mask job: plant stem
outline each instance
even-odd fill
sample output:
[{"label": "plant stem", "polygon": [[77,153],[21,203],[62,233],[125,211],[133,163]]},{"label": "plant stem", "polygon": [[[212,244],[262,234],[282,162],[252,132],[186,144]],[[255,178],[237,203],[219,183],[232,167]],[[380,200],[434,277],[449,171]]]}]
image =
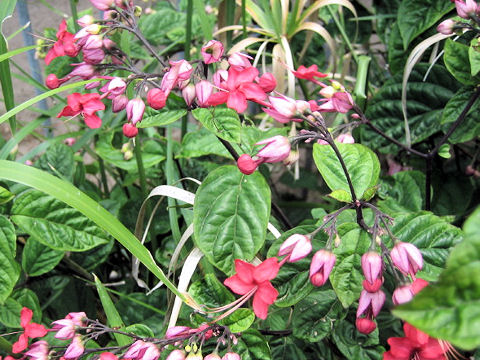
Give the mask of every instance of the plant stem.
[{"label": "plant stem", "polygon": [[[193,6],[193,0],[188,0],[187,4],[186,25],[186,31],[184,49],[184,56],[185,60],[190,61],[190,46],[192,34],[192,28]],[[181,138],[182,140],[187,131],[187,127],[188,115],[185,115],[181,121]]]},{"label": "plant stem", "polygon": [[339,21],[334,12],[332,11],[330,6],[326,6],[335,23],[341,35],[352,55],[356,63],[358,64],[359,60],[357,55],[355,52],[347,34],[346,33],[344,27]]},{"label": "plant stem", "polygon": [[247,37],[246,22],[246,0],[242,0],[241,8],[242,14],[242,37],[245,39]]}]

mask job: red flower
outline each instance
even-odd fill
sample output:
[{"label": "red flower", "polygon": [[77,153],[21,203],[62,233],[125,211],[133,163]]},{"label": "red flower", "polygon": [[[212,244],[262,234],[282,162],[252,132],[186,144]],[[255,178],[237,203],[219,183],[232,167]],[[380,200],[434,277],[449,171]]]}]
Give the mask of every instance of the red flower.
[{"label": "red flower", "polygon": [[20,326],[24,329],[24,333],[20,335],[17,341],[13,344],[12,349],[12,353],[19,353],[27,348],[28,344],[28,338],[33,338],[42,337],[47,334],[47,330],[43,325],[31,322],[33,314],[33,311],[25,307],[23,307],[20,314]]},{"label": "red flower", "polygon": [[264,104],[263,99],[264,101],[267,96],[259,85],[252,82],[258,77],[258,70],[254,67],[249,67],[242,70],[238,70],[234,67],[230,67],[228,74],[228,78],[226,82],[221,84],[221,86],[224,91],[220,91],[211,95],[208,100],[208,105],[215,106],[226,103],[228,107],[235,110],[239,113],[243,112],[248,108],[247,100],[252,100],[259,103]]},{"label": "red flower", "polygon": [[413,359],[424,360],[442,360],[446,359],[446,355],[445,355],[449,348],[449,346],[442,345],[439,340],[435,339],[415,328],[406,322],[403,326],[406,337],[393,337],[388,339],[390,350],[384,353],[383,360],[409,360]]},{"label": "red flower", "polygon": [[101,120],[95,113],[96,111],[105,109],[105,105],[100,101],[100,95],[97,93],[86,94],[74,93],[67,96],[67,105],[57,116],[57,118],[64,116],[76,116],[80,114],[84,117],[85,122],[88,127],[93,129],[101,127]]},{"label": "red flower", "polygon": [[260,265],[256,266],[238,259],[235,260],[235,266],[236,274],[226,279],[223,283],[227,286],[235,293],[240,295],[244,295],[250,292],[254,292],[253,304],[253,308],[256,316],[262,319],[266,319],[268,314],[268,308],[276,299],[278,295],[278,291],[273,287],[270,281],[276,277],[280,267],[276,258],[269,258],[262,262]]},{"label": "red flower", "polygon": [[324,74],[318,71],[318,69],[317,65],[312,65],[308,67],[308,68],[302,65],[295,71],[291,71],[297,78],[309,80],[317,83],[318,81],[314,78],[317,77],[323,78],[327,76],[327,74]]},{"label": "red flower", "polygon": [[56,35],[58,39],[53,46],[48,52],[45,58],[45,62],[48,66],[54,58],[67,55],[73,57],[77,55],[79,51],[79,47],[75,43],[74,34],[70,33],[66,30],[67,26],[65,20],[63,20],[60,25],[58,31]]}]

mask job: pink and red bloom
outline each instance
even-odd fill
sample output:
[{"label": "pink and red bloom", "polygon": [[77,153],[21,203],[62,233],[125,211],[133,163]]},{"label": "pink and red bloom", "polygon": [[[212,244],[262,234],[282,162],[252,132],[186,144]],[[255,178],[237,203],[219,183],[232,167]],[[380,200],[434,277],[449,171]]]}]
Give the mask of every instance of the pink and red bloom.
[{"label": "pink and red bloom", "polygon": [[278,252],[278,256],[282,256],[286,255],[285,260],[292,263],[302,259],[308,255],[311,252],[312,248],[310,237],[305,235],[299,234],[293,234],[286,239],[282,244]]},{"label": "pink and red bloom", "polygon": [[31,322],[33,316],[33,312],[30,308],[23,307],[20,313],[20,324],[24,331],[19,337],[17,341],[12,346],[12,353],[19,353],[26,349],[28,345],[28,338],[37,338],[45,336],[47,333],[47,329],[43,325]]},{"label": "pink and red bloom", "polygon": [[66,30],[67,29],[67,25],[65,20],[63,20],[60,25],[58,31],[56,35],[57,39],[53,46],[48,52],[45,58],[45,62],[48,66],[54,58],[63,56],[67,55],[71,57],[75,57],[79,51],[79,47],[75,43],[74,35]]},{"label": "pink and red bloom", "polygon": [[105,109],[105,105],[100,101],[100,95],[97,93],[86,94],[74,93],[67,96],[67,105],[57,116],[57,118],[64,116],[74,117],[73,116],[81,115],[84,117],[85,123],[89,128],[95,129],[100,127],[102,123],[101,119],[96,115],[97,111]]},{"label": "pink and red bloom", "polygon": [[325,284],[336,261],[336,257],[330,250],[321,249],[315,253],[312,259],[310,266],[310,272],[309,274],[311,283],[315,286],[321,286]]},{"label": "pink and red bloom", "polygon": [[256,316],[262,319],[266,319],[268,314],[268,309],[270,305],[274,303],[278,295],[278,291],[273,287],[270,281],[276,277],[280,267],[276,258],[268,258],[257,266],[238,259],[235,260],[235,266],[236,274],[226,279],[223,283],[235,293],[241,295],[245,295],[249,293],[253,294],[253,309]]},{"label": "pink and red bloom", "polygon": [[318,68],[315,64],[308,67],[308,68],[302,65],[295,71],[293,70],[292,72],[295,76],[296,77],[300,79],[304,79],[315,82],[315,83],[319,83],[317,79],[315,79],[316,77],[323,78],[327,76],[327,74],[324,74],[318,71]]},{"label": "pink and red bloom", "polygon": [[224,48],[222,43],[218,41],[214,40],[210,40],[208,43],[201,48],[201,53],[205,64],[209,64],[217,62],[220,60],[224,52]]},{"label": "pink and red bloom", "polygon": [[417,272],[422,269],[423,265],[423,259],[422,255],[416,246],[410,243],[402,242],[398,242],[391,251],[390,254],[393,263],[400,271],[406,275],[410,275],[414,279]]}]

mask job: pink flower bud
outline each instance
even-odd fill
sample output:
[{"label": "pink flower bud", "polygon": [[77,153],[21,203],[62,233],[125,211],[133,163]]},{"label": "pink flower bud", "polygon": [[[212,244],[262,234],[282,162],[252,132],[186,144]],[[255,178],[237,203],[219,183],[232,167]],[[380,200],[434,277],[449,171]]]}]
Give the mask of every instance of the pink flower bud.
[{"label": "pink flower bud", "polygon": [[192,330],[190,327],[184,326],[175,326],[170,328],[166,331],[165,338],[168,339],[173,339],[180,336],[184,336],[189,334],[192,333],[193,328]]},{"label": "pink flower bud", "polygon": [[97,49],[84,49],[82,50],[84,58],[84,61],[89,64],[98,64],[102,62],[105,57],[105,54],[103,50],[99,48],[95,48]]},{"label": "pink flower bud", "polygon": [[455,5],[457,12],[457,14],[461,17],[465,19],[469,19],[471,15],[472,16],[475,15],[477,9],[477,5],[475,0],[466,0],[466,3],[462,0],[455,0]]},{"label": "pink flower bud", "polygon": [[[48,360],[48,356],[49,352],[48,343],[45,341],[37,341],[30,346],[29,350],[24,353],[25,357],[28,357],[29,359],[38,360]],[[7,360],[8,355],[5,359],[6,360]],[[14,360],[13,356],[11,360]]]},{"label": "pink flower bud", "polygon": [[64,144],[65,144],[70,147],[74,145],[76,141],[76,139],[72,137],[71,137],[64,139]]},{"label": "pink flower bud", "polygon": [[75,335],[75,323],[70,319],[61,319],[63,320],[58,320],[53,322],[52,324],[54,324],[53,329],[57,332],[55,336],[55,338],[64,340],[68,339],[72,339]]},{"label": "pink flower bud", "polygon": [[112,101],[112,111],[115,113],[117,113],[125,109],[127,104],[129,100],[128,99],[125,95],[118,95],[120,96],[116,96]]},{"label": "pink flower bud", "polygon": [[192,84],[190,84],[185,87],[184,87],[182,91],[182,95],[188,107],[190,107],[195,99],[196,95],[196,87]]},{"label": "pink flower bud", "polygon": [[309,275],[311,281],[314,286],[320,286],[324,285],[327,280],[334,265],[336,260],[336,256],[330,251],[322,249],[316,252],[313,257],[310,266],[310,271]]},{"label": "pink flower bud", "polygon": [[224,48],[222,43],[218,41],[214,40],[210,40],[208,43],[201,48],[201,53],[205,64],[209,64],[214,63],[220,60],[224,52]]},{"label": "pink flower bud", "polygon": [[138,132],[138,130],[134,124],[130,123],[125,123],[123,126],[123,133],[126,137],[131,138],[137,136]]},{"label": "pink flower bud", "polygon": [[347,144],[351,144],[355,143],[355,141],[352,135],[350,134],[340,134],[336,139],[337,142]]},{"label": "pink flower bud", "polygon": [[262,163],[264,162],[269,163],[273,163],[282,161],[287,158],[290,152],[291,148],[288,138],[278,135],[273,137],[266,139],[256,143],[255,145],[265,145],[257,154]]},{"label": "pink flower bud", "polygon": [[369,334],[375,330],[376,328],[376,323],[370,319],[366,318],[357,318],[356,321],[356,327],[358,331],[364,334]]},{"label": "pink flower bud", "polygon": [[89,50],[98,49],[103,47],[103,40],[101,36],[97,35],[89,35],[87,39],[85,44],[83,48],[83,50]]},{"label": "pink flower bud", "polygon": [[423,260],[422,255],[416,246],[410,243],[402,242],[398,242],[394,247],[390,253],[393,263],[400,271],[406,275],[410,275],[414,277],[418,270],[422,269],[423,265]]},{"label": "pink flower bud", "polygon": [[241,360],[241,356],[240,358],[239,354],[232,352],[227,352],[222,358],[222,360]]},{"label": "pink flower bud", "polygon": [[108,10],[113,7],[114,1],[115,0],[90,0],[93,6],[99,10],[103,11]]},{"label": "pink flower bud", "polygon": [[247,154],[242,154],[237,161],[237,165],[239,169],[243,174],[248,175],[252,174],[256,169],[257,169],[258,165],[251,157],[251,156]]},{"label": "pink flower bud", "polygon": [[277,84],[276,80],[273,74],[266,72],[268,73],[264,73],[258,80],[258,83],[261,89],[266,93],[272,92],[275,88]]},{"label": "pink flower bud", "polygon": [[140,352],[140,356],[141,355],[143,351],[143,355],[141,357],[142,360],[157,360],[160,356],[160,351],[156,345],[152,343],[148,342],[145,343],[145,349]]},{"label": "pink flower bud", "polygon": [[414,295],[409,284],[398,288],[394,291],[392,296],[392,300],[395,305],[399,305],[405,303],[406,303],[412,300]]},{"label": "pink flower bud", "polygon": [[73,64],[74,68],[72,72],[70,72],[69,76],[72,77],[76,76],[80,77],[85,80],[90,78],[95,75],[95,68],[93,65],[82,62],[83,63]]},{"label": "pink flower bud", "polygon": [[93,16],[87,14],[83,16],[77,20],[78,25],[82,27],[82,28],[93,24],[95,20],[93,17]]},{"label": "pink flower bud", "polygon": [[278,256],[282,256],[287,255],[288,259],[287,261],[292,263],[302,259],[310,253],[312,249],[311,241],[309,237],[305,235],[297,234],[293,234],[286,239],[280,247],[278,252]]},{"label": "pink flower bud", "polygon": [[118,360],[118,357],[114,354],[110,352],[103,352],[105,353],[101,353],[99,358],[101,359],[99,360]]},{"label": "pink flower bud", "polygon": [[380,311],[385,301],[385,296],[384,292],[380,290],[375,293],[371,293],[365,290],[362,290],[359,301],[359,306],[357,310],[357,318],[358,318],[365,314],[369,315],[370,314],[376,317]]},{"label": "pink flower bud", "polygon": [[165,92],[158,88],[153,88],[148,91],[147,96],[147,102],[150,107],[156,110],[158,110],[162,108],[166,105],[166,102],[167,98]]},{"label": "pink flower bud", "polygon": [[213,87],[211,83],[207,81],[203,80],[202,80],[195,85],[196,95],[197,99],[196,101],[199,107],[206,107],[208,102],[208,99],[212,93],[213,89]]},{"label": "pink flower bud", "polygon": [[113,98],[122,94],[125,92],[127,86],[124,80],[118,77],[115,77],[108,83],[107,90],[112,98]]},{"label": "pink flower bud", "polygon": [[361,261],[362,268],[364,276],[365,276],[366,280],[372,284],[374,283],[376,279],[380,277],[382,270],[382,260],[381,256],[377,253],[373,251],[369,251],[362,256]]},{"label": "pink flower bud", "polygon": [[167,360],[185,360],[186,356],[184,351],[177,349],[175,349],[170,353],[166,359]]},{"label": "pink flower bud", "polygon": [[291,118],[297,113],[297,105],[295,100],[287,97],[285,96],[281,97],[277,97],[269,96],[269,100],[271,104],[273,109],[282,115],[286,117]]},{"label": "pink flower bud", "polygon": [[46,79],[46,86],[50,89],[55,89],[59,87],[60,85],[60,81],[55,74],[51,73],[53,74],[49,74]]},{"label": "pink flower bud", "polygon": [[450,35],[453,34],[453,29],[456,23],[456,22],[451,19],[447,19],[439,24],[437,27],[437,31],[442,34],[446,35]]},{"label": "pink flower bud", "polygon": [[133,125],[142,120],[143,115],[145,110],[145,104],[142,99],[138,98],[132,99],[126,104],[127,119],[132,122]]},{"label": "pink flower bud", "polygon": [[84,346],[82,342],[80,335],[76,335],[73,339],[71,343],[66,350],[64,355],[62,356],[66,359],[73,359],[78,357],[83,354],[84,350]]},{"label": "pink flower bud", "polygon": [[141,350],[144,349],[144,348],[146,344],[145,342],[141,340],[137,340],[131,345],[130,346],[122,358],[131,359],[137,358]]},{"label": "pink flower bud", "polygon": [[215,72],[213,76],[213,82],[215,86],[221,88],[226,87],[226,83],[228,79],[228,71],[220,69]]}]

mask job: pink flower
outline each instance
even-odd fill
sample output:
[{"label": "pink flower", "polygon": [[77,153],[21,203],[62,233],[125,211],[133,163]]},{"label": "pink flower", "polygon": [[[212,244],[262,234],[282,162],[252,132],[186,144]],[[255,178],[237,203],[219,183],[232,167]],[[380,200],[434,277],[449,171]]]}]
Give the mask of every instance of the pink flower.
[{"label": "pink flower", "polygon": [[95,68],[93,65],[83,62],[81,63],[76,64],[72,64],[70,65],[75,67],[74,68],[71,73],[67,76],[70,78],[77,76],[85,80],[92,78],[96,73]]},{"label": "pink flower", "polygon": [[418,270],[422,269],[423,265],[423,260],[422,255],[416,246],[410,243],[402,242],[398,242],[391,251],[390,253],[393,263],[400,271],[406,275],[410,275],[413,279]]},{"label": "pink flower", "polygon": [[127,103],[126,107],[127,117],[128,121],[131,121],[133,125],[142,120],[145,109],[145,104],[142,99],[138,97],[134,99],[132,99]]},{"label": "pink flower", "polygon": [[420,278],[416,278],[412,283],[410,286],[413,293],[415,295],[418,293],[429,284],[426,280]]},{"label": "pink flower", "polygon": [[191,74],[194,68],[185,60],[180,60],[178,61],[170,61],[171,66],[169,70],[162,79],[161,85],[160,89],[164,91],[167,97],[172,89],[177,86],[181,89],[186,86],[189,80]]},{"label": "pink flower", "polygon": [[71,137],[64,139],[64,144],[65,144],[70,147],[74,145],[76,141],[76,139],[72,137]]},{"label": "pink flower", "polygon": [[309,277],[310,275],[310,280],[314,286],[321,286],[325,284],[336,261],[336,256],[332,252],[327,250],[321,249],[315,253],[312,259],[310,266],[310,270]]},{"label": "pink flower", "polygon": [[278,97],[269,96],[269,101],[271,105],[271,108],[263,108],[264,112],[265,112],[273,118],[281,123],[287,123],[291,120],[295,120],[293,118],[297,113],[297,108],[295,100],[287,97],[286,96]]},{"label": "pink flower", "polygon": [[188,107],[190,107],[195,99],[196,95],[196,86],[195,86],[192,84],[188,84],[187,86],[183,88],[182,93],[182,95]]},{"label": "pink flower", "polygon": [[280,267],[276,258],[268,258],[259,265],[255,266],[251,264],[238,259],[235,260],[235,266],[236,274],[226,279],[223,283],[235,293],[240,295],[244,295],[248,293],[254,292],[253,303],[254,314],[261,319],[266,319],[268,314],[268,309],[270,305],[274,303],[278,295],[278,291],[273,287],[270,281],[276,277]]},{"label": "pink flower", "polygon": [[351,96],[348,92],[340,92],[336,91],[331,98],[327,99],[321,99],[318,101],[324,101],[324,103],[319,106],[317,110],[321,112],[334,112],[345,113],[349,111],[353,106],[353,100]]},{"label": "pink flower", "polygon": [[87,38],[85,43],[83,47],[83,51],[88,50],[99,49],[103,47],[103,41],[101,36],[97,35],[89,35]]},{"label": "pink flower", "polygon": [[164,91],[158,88],[153,88],[148,91],[147,96],[147,102],[150,107],[156,110],[162,109],[166,104],[167,97]]},{"label": "pink flower", "polygon": [[79,51],[79,47],[75,43],[74,35],[66,30],[67,29],[67,25],[65,20],[63,20],[60,25],[58,31],[56,35],[57,39],[53,46],[48,52],[45,58],[45,62],[48,66],[54,58],[63,56],[67,55],[73,57],[77,55]]},{"label": "pink flower", "polygon": [[214,40],[210,40],[208,43],[201,48],[201,53],[205,64],[209,64],[214,63],[220,60],[224,52],[224,48],[222,43],[218,41]]},{"label": "pink flower", "polygon": [[48,343],[45,341],[37,341],[31,345],[29,350],[28,351],[23,354],[31,359],[38,360],[48,360],[48,356],[49,352]]},{"label": "pink flower", "polygon": [[477,5],[475,0],[466,0],[466,3],[462,0],[455,0],[455,5],[457,12],[457,14],[461,17],[465,19],[468,19],[476,13],[477,9]]},{"label": "pink flower", "polygon": [[254,79],[258,76],[258,70],[253,67],[246,68],[242,70],[238,70],[234,67],[230,67],[228,74],[228,78],[222,89],[224,91],[219,91],[211,95],[208,100],[209,105],[215,106],[226,103],[228,107],[235,110],[239,113],[243,112],[248,108],[247,100],[252,100],[259,103],[263,103],[263,101],[266,97],[265,93],[258,84],[253,83]]},{"label": "pink flower", "polygon": [[318,80],[315,79],[315,77],[325,78],[328,74],[324,74],[318,71],[318,69],[317,65],[312,65],[308,68],[302,65],[295,71],[291,71],[296,77],[300,79],[304,79],[312,81],[318,84]]},{"label": "pink flower", "polygon": [[251,158],[251,156],[247,154],[242,154],[237,161],[237,165],[239,169],[243,174],[248,175],[252,174],[257,168],[258,166],[257,162]]},{"label": "pink flower", "polygon": [[456,22],[451,19],[447,19],[439,24],[437,27],[437,31],[442,34],[446,35],[450,35],[453,34],[453,29],[456,23]]},{"label": "pink flower", "polygon": [[195,329],[185,326],[176,326],[169,328],[166,332],[165,339],[173,339],[177,337],[182,337],[196,332]]},{"label": "pink flower", "polygon": [[117,96],[122,95],[125,91],[127,86],[124,80],[118,77],[114,77],[113,79],[109,81],[107,87],[107,91],[109,94],[108,98],[111,99],[115,98]]},{"label": "pink flower", "polygon": [[237,70],[239,71],[243,70],[252,66],[249,59],[253,59],[250,56],[239,52],[231,54],[228,59],[228,63]]},{"label": "pink flower", "polygon": [[97,49],[84,49],[82,52],[84,57],[84,61],[89,64],[98,64],[102,62],[105,57],[105,55],[104,51],[100,48],[95,48]]},{"label": "pink flower", "polygon": [[117,113],[125,109],[127,104],[129,100],[128,99],[125,95],[118,95],[120,96],[116,96],[112,101],[112,111],[115,113]]},{"label": "pink flower", "polygon": [[411,289],[411,285],[405,285],[398,288],[393,292],[392,299],[394,305],[399,305],[405,303],[406,303],[412,300],[414,295]]},{"label": "pink flower", "polygon": [[288,138],[278,135],[258,142],[254,145],[265,145],[257,154],[257,156],[262,163],[273,163],[282,161],[287,158],[290,153],[291,147]]},{"label": "pink flower", "polygon": [[137,127],[133,124],[128,122],[124,124],[122,129],[123,131],[123,133],[126,137],[131,138],[136,137],[138,133],[138,131]]},{"label": "pink flower", "polygon": [[88,127],[93,129],[101,127],[101,120],[95,113],[100,110],[104,110],[105,106],[100,100],[100,95],[97,93],[86,94],[74,93],[67,96],[67,105],[57,116],[57,118],[64,116],[76,116],[80,114],[84,117],[85,122]]},{"label": "pink flower", "polygon": [[197,101],[196,101],[199,107],[206,107],[208,103],[208,100],[213,91],[213,87],[211,83],[205,80],[202,80],[195,85],[195,89],[196,93]]},{"label": "pink flower", "polygon": [[114,0],[90,0],[93,6],[99,10],[104,11],[113,8],[114,4]]},{"label": "pink flower", "polygon": [[132,344],[123,357],[127,359],[157,360],[160,355],[160,352],[158,348],[155,344],[149,342],[145,342],[141,340],[137,340],[134,344]]},{"label": "pink flower", "polygon": [[357,318],[359,318],[363,315],[366,315],[367,318],[376,317],[379,313],[385,301],[385,296],[384,292],[380,290],[375,293],[372,293],[365,290],[362,290],[359,301],[359,306],[357,310]]},{"label": "pink flower", "polygon": [[363,273],[367,281],[373,284],[377,278],[381,276],[383,262],[381,256],[377,253],[373,251],[370,251],[362,255],[361,262]]},{"label": "pink flower", "polygon": [[62,339],[62,340],[71,339],[75,336],[76,326],[73,320],[69,319],[61,319],[63,320],[58,320],[53,322],[52,324],[54,324],[53,329],[57,331],[55,338]]},{"label": "pink flower", "polygon": [[275,88],[277,84],[276,80],[273,74],[267,72],[262,75],[257,81],[262,90],[266,93],[272,92]]},{"label": "pink flower", "polygon": [[282,244],[278,252],[278,256],[282,256],[287,255],[287,261],[292,263],[302,259],[308,255],[311,252],[312,248],[310,237],[300,234],[293,234],[286,239]]},{"label": "pink flower", "polygon": [[84,350],[84,346],[81,339],[80,335],[76,335],[73,339],[71,343],[66,350],[64,355],[62,356],[66,359],[72,359],[77,358],[83,354]]},{"label": "pink flower", "polygon": [[93,24],[95,20],[93,16],[87,14],[81,17],[77,20],[78,25],[82,27],[82,28]]},{"label": "pink flower", "polygon": [[227,70],[219,69],[213,75],[212,79],[215,86],[219,88],[226,88],[227,84],[228,76],[228,72]]}]

